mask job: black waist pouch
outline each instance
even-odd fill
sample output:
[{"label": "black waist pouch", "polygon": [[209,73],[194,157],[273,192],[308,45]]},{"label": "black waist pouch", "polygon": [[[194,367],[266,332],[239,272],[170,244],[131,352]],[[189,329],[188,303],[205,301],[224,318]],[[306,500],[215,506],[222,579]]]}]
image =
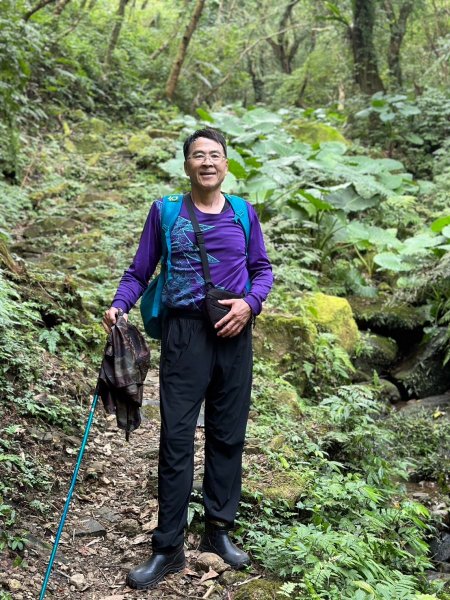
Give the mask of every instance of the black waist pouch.
[{"label": "black waist pouch", "polygon": [[219,289],[211,286],[206,292],[204,304],[204,311],[209,321],[213,326],[225,316],[230,311],[230,307],[219,303],[219,300],[237,299],[244,298],[244,294],[239,294],[223,289]]}]

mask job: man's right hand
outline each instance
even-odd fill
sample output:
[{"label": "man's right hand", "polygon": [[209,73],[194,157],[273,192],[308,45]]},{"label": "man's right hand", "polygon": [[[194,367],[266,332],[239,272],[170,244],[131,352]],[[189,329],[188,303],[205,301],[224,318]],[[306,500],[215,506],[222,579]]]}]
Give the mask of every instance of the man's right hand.
[{"label": "man's right hand", "polygon": [[[117,314],[119,309],[115,307],[111,307],[111,308],[105,311],[104,316],[102,321],[102,325],[106,332],[109,334],[113,325],[117,322]],[[128,318],[128,314],[124,313],[123,315],[126,321]]]}]

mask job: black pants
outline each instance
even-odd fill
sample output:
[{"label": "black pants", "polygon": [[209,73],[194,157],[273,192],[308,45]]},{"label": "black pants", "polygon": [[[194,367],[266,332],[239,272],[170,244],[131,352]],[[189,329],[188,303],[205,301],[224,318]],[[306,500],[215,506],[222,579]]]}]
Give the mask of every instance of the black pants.
[{"label": "black pants", "polygon": [[252,371],[252,335],[250,323],[237,337],[225,339],[218,338],[210,326],[202,319],[171,317],[165,323],[163,335],[160,371],[160,392],[161,428],[158,483],[158,497],[159,505],[158,526],[153,535],[153,550],[161,552],[169,552],[183,543],[189,501],[192,489],[194,462],[194,437],[197,420],[203,399],[205,399],[205,467],[203,483],[203,499],[207,519],[223,521],[230,523],[234,521],[241,493],[242,455],[250,402]]}]

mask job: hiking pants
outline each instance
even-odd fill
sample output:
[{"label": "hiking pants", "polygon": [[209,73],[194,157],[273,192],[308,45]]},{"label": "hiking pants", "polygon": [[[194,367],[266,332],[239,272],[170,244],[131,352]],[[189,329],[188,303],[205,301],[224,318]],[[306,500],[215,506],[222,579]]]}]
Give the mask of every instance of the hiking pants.
[{"label": "hiking pants", "polygon": [[242,454],[250,402],[252,374],[252,333],[250,322],[238,336],[222,339],[217,336],[209,324],[202,319],[181,316],[170,316],[165,322],[161,352],[160,377],[160,397],[161,425],[158,479],[158,499],[159,503],[158,526],[153,535],[152,544],[155,552],[169,552],[183,544],[189,502],[192,489],[194,466],[194,438],[197,421],[203,399],[205,399],[205,459],[203,485],[203,497],[206,519],[233,523],[241,495]]}]

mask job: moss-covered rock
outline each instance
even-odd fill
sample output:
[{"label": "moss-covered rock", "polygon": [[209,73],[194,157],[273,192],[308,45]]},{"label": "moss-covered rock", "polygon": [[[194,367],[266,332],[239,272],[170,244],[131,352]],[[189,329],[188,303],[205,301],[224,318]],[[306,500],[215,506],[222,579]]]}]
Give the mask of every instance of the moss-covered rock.
[{"label": "moss-covered rock", "polygon": [[151,143],[151,139],[146,132],[138,132],[130,137],[127,146],[128,151],[132,154],[138,155],[144,151]]},{"label": "moss-covered rock", "polygon": [[296,354],[300,355],[311,354],[310,349],[315,340],[317,335],[317,331],[314,325],[306,318],[281,314],[263,314],[258,317],[257,324],[254,331],[254,341],[255,351],[261,358],[277,362],[281,362],[285,359],[287,355]]},{"label": "moss-covered rock", "polygon": [[401,395],[400,391],[395,384],[389,381],[384,379],[380,379],[379,383],[380,391],[380,398],[392,404],[398,403],[401,399]]},{"label": "moss-covered rock", "polygon": [[84,226],[82,222],[75,219],[57,216],[53,216],[42,219],[38,219],[24,230],[23,235],[26,238],[33,238],[46,237],[49,235],[56,235],[62,232],[70,233],[83,228]]},{"label": "moss-covered rock", "polygon": [[259,316],[254,332],[254,346],[256,356],[260,357],[275,364],[280,373],[288,371],[296,373],[295,382],[301,389],[304,382],[304,378],[301,367],[303,360],[311,357],[314,343],[317,336],[317,330],[314,324],[304,317],[281,314],[270,314],[266,313]]},{"label": "moss-covered rock", "polygon": [[344,136],[335,128],[327,124],[298,119],[291,122],[288,128],[290,133],[298,140],[309,144],[317,144],[325,142],[341,142],[346,144],[348,143]]},{"label": "moss-covered rock", "polygon": [[110,205],[114,203],[124,204],[126,201],[122,195],[116,192],[108,191],[104,191],[88,190],[77,197],[76,201],[76,205],[80,207],[91,206],[96,205],[95,208],[99,208],[100,204]]},{"label": "moss-covered rock", "polygon": [[234,596],[234,600],[274,600],[279,598],[278,593],[281,587],[281,582],[258,579],[258,580],[249,581],[248,583],[240,585],[239,589]]},{"label": "moss-covered rock", "polygon": [[[310,488],[310,472],[306,473],[302,473],[297,471],[285,470],[283,471],[276,471],[272,473],[270,481],[246,479],[245,485],[246,489],[253,498],[255,494],[259,494],[266,498],[275,501],[285,502],[290,508],[294,508],[299,498]],[[245,496],[246,492],[244,489],[243,493]]]},{"label": "moss-covered rock", "polygon": [[129,152],[137,157],[137,162],[140,167],[156,167],[161,162],[168,160],[173,155],[167,150],[168,142],[166,138],[150,138],[146,132],[141,132],[132,136],[129,140],[127,148]]},{"label": "moss-covered rock", "polygon": [[99,134],[92,132],[76,137],[75,143],[75,147],[76,151],[84,155],[88,155],[93,154],[99,152],[101,153],[107,151],[107,145],[104,139],[103,134]]},{"label": "moss-covered rock", "polygon": [[359,332],[353,315],[351,306],[345,298],[326,295],[322,293],[308,294],[305,298],[305,303],[311,314],[311,320],[321,328],[335,335],[339,344],[349,353],[353,353],[359,340]]},{"label": "moss-covered rock", "polygon": [[97,117],[93,117],[83,121],[80,125],[80,127],[84,132],[94,134],[104,134],[110,132],[111,128],[110,124],[103,120]]},{"label": "moss-covered rock", "polygon": [[398,354],[398,345],[394,339],[367,332],[362,332],[360,336],[360,343],[358,346],[359,350],[356,357],[353,362],[356,368],[371,373],[375,370],[379,372],[387,371],[393,364],[397,358]]},{"label": "moss-covered rock", "polygon": [[426,317],[422,308],[414,307],[404,303],[395,303],[389,302],[383,299],[378,299],[355,297],[349,297],[348,300],[350,304],[357,323],[364,329],[383,330],[413,330],[419,328],[424,325],[426,321]]}]

